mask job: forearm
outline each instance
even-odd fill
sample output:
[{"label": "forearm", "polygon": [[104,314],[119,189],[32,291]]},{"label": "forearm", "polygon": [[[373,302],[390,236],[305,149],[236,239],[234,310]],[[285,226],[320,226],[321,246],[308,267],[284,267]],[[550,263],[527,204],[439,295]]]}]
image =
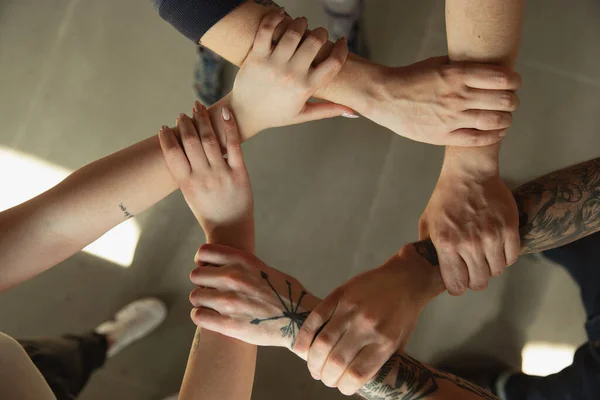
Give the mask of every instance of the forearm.
[{"label": "forearm", "polygon": [[[256,346],[207,330],[197,327],[191,349],[179,396],[179,400],[243,400],[251,398],[256,362]],[[226,245],[240,249],[253,254],[255,244],[254,219],[232,226],[222,227],[214,232],[206,232],[207,242]]]},{"label": "forearm", "polygon": [[[524,0],[446,0],[446,25],[449,57],[451,61],[465,61],[489,63],[512,67],[516,60],[520,38],[523,18]],[[498,169],[498,159],[500,143],[480,148],[467,148],[447,147],[446,158],[466,159],[476,157],[480,159],[492,169]]]},{"label": "forearm", "polygon": [[175,190],[177,186],[172,179],[164,161],[157,137],[152,137],[80,168],[55,187],[30,200],[0,214],[0,260],[1,270],[0,291],[5,290],[53,266],[74,254],[116,225],[151,206]]}]

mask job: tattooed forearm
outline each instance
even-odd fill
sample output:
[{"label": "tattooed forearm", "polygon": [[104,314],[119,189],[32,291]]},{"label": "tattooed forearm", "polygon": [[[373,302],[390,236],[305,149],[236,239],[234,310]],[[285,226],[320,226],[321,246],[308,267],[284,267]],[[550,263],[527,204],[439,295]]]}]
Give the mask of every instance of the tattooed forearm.
[{"label": "tattooed forearm", "polygon": [[[600,230],[600,157],[543,176],[525,184],[514,190],[513,194],[519,211],[519,224],[522,254],[533,253],[561,246],[591,234]],[[439,265],[436,251],[430,239],[413,244],[418,253],[428,260],[433,265]]]},{"label": "tattooed forearm", "polygon": [[600,157],[586,162],[551,173],[521,186],[513,192],[518,206],[522,253],[532,253],[564,245],[600,230]]},{"label": "tattooed forearm", "polygon": [[123,212],[126,219],[128,219],[134,217],[135,215],[130,213],[127,209],[125,205],[122,203],[120,203],[119,206],[120,208]]},{"label": "tattooed forearm", "polygon": [[484,400],[493,400],[497,398],[478,386],[455,376],[432,369],[409,356],[401,353],[395,353],[384,365],[374,379],[360,390],[360,395],[369,400],[416,400],[425,399],[434,394],[443,394],[442,382],[449,382],[453,386]]}]

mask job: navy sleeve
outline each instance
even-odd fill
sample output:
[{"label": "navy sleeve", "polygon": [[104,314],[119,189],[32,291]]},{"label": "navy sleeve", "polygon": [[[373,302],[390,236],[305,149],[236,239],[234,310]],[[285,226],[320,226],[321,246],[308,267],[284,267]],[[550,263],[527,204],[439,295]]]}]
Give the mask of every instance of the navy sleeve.
[{"label": "navy sleeve", "polygon": [[197,44],[202,36],[215,24],[233,10],[244,2],[244,0],[153,0],[154,7],[161,17],[189,39]]}]

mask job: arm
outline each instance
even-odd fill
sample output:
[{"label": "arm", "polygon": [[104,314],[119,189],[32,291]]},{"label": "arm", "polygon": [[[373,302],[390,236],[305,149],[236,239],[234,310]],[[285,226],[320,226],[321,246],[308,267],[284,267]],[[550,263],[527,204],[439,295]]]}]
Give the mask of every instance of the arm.
[{"label": "arm", "polygon": [[[452,295],[462,294],[466,289],[481,290],[486,288],[489,276],[499,276],[506,266],[515,262],[518,256],[519,245],[516,207],[506,186],[499,177],[499,157],[500,143],[478,148],[460,147],[447,147],[439,180],[420,222],[420,238],[430,236],[439,251],[440,265],[446,286]],[[446,25],[450,60],[456,62],[480,62],[512,67],[516,58],[521,34],[524,0],[446,0]],[[510,108],[502,111],[476,117],[481,121],[490,118],[511,119]],[[509,102],[511,94],[508,90],[500,101]]]},{"label": "arm", "polygon": [[[307,360],[313,377],[319,378],[329,386],[351,393],[357,391],[397,349],[403,350],[422,310],[429,301],[447,289],[439,265],[438,251],[431,240],[427,239],[407,246],[381,266],[353,278],[327,296],[306,319],[298,335],[294,350]],[[600,230],[600,214],[596,213],[600,206],[600,158],[557,171],[532,181],[515,190],[514,194],[520,217],[521,253],[535,252],[562,245]],[[355,358],[358,353],[364,354],[362,361]],[[337,365],[331,360],[340,360]]]},{"label": "arm", "polygon": [[[81,168],[50,190],[20,205],[0,213],[0,291],[5,290],[40,273],[72,255],[124,220],[143,211],[171,193],[177,188],[164,160],[157,137],[152,137]],[[350,110],[342,106],[327,104],[307,104],[307,100],[319,88],[333,79],[347,56],[347,48],[342,41],[333,50],[327,59],[316,69],[309,68],[320,47],[314,43],[323,45],[322,32],[315,31],[311,41],[307,40],[299,47],[293,42],[283,42],[274,50],[270,45],[280,15],[273,13],[266,18],[254,50],[238,73],[233,91],[208,110],[217,133],[225,132],[225,124],[220,111],[225,108],[240,116],[240,130],[247,138],[268,127],[292,124],[339,114]],[[274,60],[270,55],[276,51],[288,57]],[[222,136],[220,141],[224,147],[227,140]],[[293,78],[294,84],[290,85],[286,78]],[[290,76],[289,69],[295,69]],[[278,113],[272,112],[278,107]]]},{"label": "arm", "polygon": [[80,168],[55,187],[26,202],[0,213],[0,270],[0,291],[5,290],[30,278],[53,266],[74,254],[116,225],[148,208],[175,190],[177,186],[171,177],[162,156],[157,136],[152,137]]},{"label": "arm", "polygon": [[[239,135],[234,119],[228,109],[222,109],[220,124],[216,124],[225,138],[228,160],[224,159],[206,109],[197,102],[192,119],[182,115],[177,121],[177,126],[181,133],[182,146],[177,139],[174,130],[165,127],[159,134],[160,143],[170,172],[181,189],[188,204],[204,230],[208,243],[226,244],[253,254],[255,241],[253,207],[253,198],[248,175],[241,152]],[[238,400],[250,399],[256,362],[256,346],[198,328],[195,335],[178,399]]]},{"label": "arm", "polygon": [[[495,111],[512,111],[516,105],[516,96],[501,100],[504,95],[501,91],[518,86],[519,78],[517,73],[495,66],[462,63],[449,66],[445,57],[434,58],[409,66],[392,68],[379,65],[351,54],[339,74],[328,84],[315,93],[317,97],[352,108],[377,123],[411,139],[440,145],[447,144],[475,146],[487,145],[500,141],[499,130],[511,125],[508,118],[495,119]],[[264,15],[278,7],[271,0],[250,0],[243,2],[233,0],[221,1],[218,11],[213,8],[214,1],[174,0],[155,0],[160,15],[196,43],[200,43],[238,65],[245,60],[252,46],[254,37]],[[293,23],[288,15],[275,31],[275,41],[285,39],[284,31]],[[316,59],[317,64],[327,55],[334,44],[328,43]],[[302,38],[302,32],[296,31],[291,35]],[[210,29],[204,29],[207,24],[211,25]]]},{"label": "arm", "polygon": [[[218,268],[197,267],[191,274],[192,282],[200,287],[194,290],[190,298],[195,308],[192,317],[197,325],[258,345],[284,347],[293,351],[295,339],[307,316],[322,301],[310,293],[295,279],[269,267],[250,254],[222,246],[203,245],[197,253],[197,261],[218,265]],[[496,399],[491,394],[470,383],[452,375],[444,373],[424,364],[397,350],[376,373],[368,375],[367,382],[358,392],[365,398],[374,400],[455,399]],[[416,253],[412,247],[408,247],[389,261],[397,268],[401,268],[405,257],[414,258],[421,263],[420,267],[430,268]],[[236,312],[231,312],[220,306],[225,298]],[[364,372],[364,365],[356,373],[359,379]],[[355,392],[341,390],[344,394],[349,395]]]}]

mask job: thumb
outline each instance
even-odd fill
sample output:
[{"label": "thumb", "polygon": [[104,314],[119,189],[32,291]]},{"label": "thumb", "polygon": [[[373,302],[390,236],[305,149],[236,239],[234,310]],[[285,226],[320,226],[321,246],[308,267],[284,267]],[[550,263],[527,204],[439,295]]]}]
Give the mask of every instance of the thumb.
[{"label": "thumb", "polygon": [[359,118],[351,108],[339,104],[327,102],[307,102],[304,108],[297,117],[295,122],[300,123],[317,120],[342,116],[349,118]]}]

